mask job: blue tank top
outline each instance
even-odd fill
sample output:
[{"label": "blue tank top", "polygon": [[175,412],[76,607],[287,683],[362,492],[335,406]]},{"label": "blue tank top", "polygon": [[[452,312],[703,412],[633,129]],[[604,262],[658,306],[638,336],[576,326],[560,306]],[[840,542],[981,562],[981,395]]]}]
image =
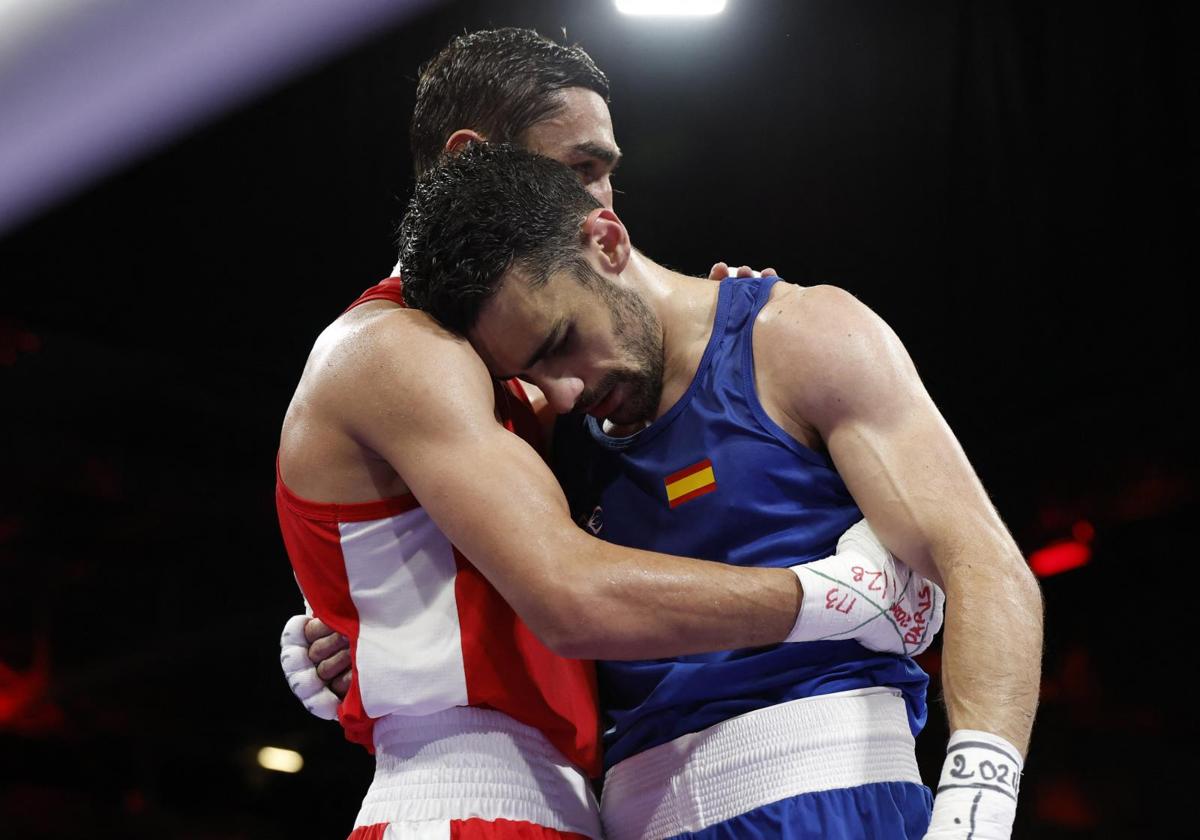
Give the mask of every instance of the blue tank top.
[{"label": "blue tank top", "polygon": [[[615,438],[605,435],[594,417],[568,419],[556,429],[556,467],[578,522],[603,539],[626,546],[747,566],[774,567],[795,565],[831,555],[841,534],[863,516],[828,457],[796,441],[768,417],[757,397],[751,340],[756,316],[769,297],[774,277],[722,281],[712,334],[690,388],[668,412],[633,437]],[[914,736],[925,723],[927,675],[908,657],[870,652],[855,642],[837,641],[768,646],[658,660],[597,662],[601,707],[606,719],[605,762],[607,767],[641,751],[744,713],[794,699],[874,686],[892,686],[903,692]]]}]

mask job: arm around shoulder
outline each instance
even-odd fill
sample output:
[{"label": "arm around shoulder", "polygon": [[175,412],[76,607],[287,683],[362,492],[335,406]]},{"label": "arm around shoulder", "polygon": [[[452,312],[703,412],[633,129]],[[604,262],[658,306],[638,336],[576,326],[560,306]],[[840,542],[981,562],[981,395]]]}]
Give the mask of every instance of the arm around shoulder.
[{"label": "arm around shoulder", "polygon": [[389,461],[440,529],[487,578],[544,643],[561,654],[580,657],[637,658],[677,655],[782,641],[792,627],[799,604],[795,577],[781,569],[745,569],[634,550],[600,541],[580,530],[571,519],[566,501],[552,473],[534,449],[495,420],[494,383],[470,346],[431,326],[372,337],[346,393],[370,394],[353,408],[350,431],[360,443]]}]

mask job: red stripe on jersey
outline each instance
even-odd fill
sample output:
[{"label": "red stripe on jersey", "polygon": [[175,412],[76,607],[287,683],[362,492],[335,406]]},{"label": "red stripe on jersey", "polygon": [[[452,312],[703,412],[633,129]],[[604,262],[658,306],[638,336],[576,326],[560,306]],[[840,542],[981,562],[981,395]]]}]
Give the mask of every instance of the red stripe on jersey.
[{"label": "red stripe on jersey", "polygon": [[669,502],[670,508],[674,508],[686,502],[717,490],[717,485],[714,481],[714,483],[706,485],[674,499]]},{"label": "red stripe on jersey", "polygon": [[501,710],[516,720],[539,730],[565,756],[591,777],[600,776],[601,759],[594,665],[590,662],[564,658],[547,649],[483,576],[455,549],[457,572],[455,583],[464,667],[469,705]]},{"label": "red stripe on jersey", "polygon": [[360,826],[353,829],[347,840],[383,840],[388,824],[386,823],[378,823],[367,826]]},{"label": "red stripe on jersey", "polygon": [[476,818],[464,820],[450,820],[450,840],[589,840],[585,835],[551,829],[528,822],[501,819],[489,820]]},{"label": "red stripe on jersey", "polygon": [[[602,764],[595,670],[592,662],[564,658],[548,650],[481,574],[455,549],[455,557],[460,572],[456,580],[468,694],[471,704],[499,708],[515,719],[538,729],[570,760],[592,778],[600,777]],[[519,380],[510,378],[497,388],[497,400],[504,426],[530,444],[545,458],[544,433]],[[503,659],[532,680],[521,683],[519,693],[503,668],[475,668],[479,663],[468,651],[481,652],[482,647],[466,640],[482,640],[497,627],[505,628],[504,638],[512,647],[506,647]],[[462,605],[473,603],[462,595],[478,586],[477,596],[488,592],[491,596],[478,601],[497,607],[487,619],[479,610],[467,615]],[[524,698],[515,705],[495,706],[489,699],[515,696]],[[488,647],[494,657],[497,649]]]},{"label": "red stripe on jersey", "polygon": [[329,503],[312,501],[297,495],[282,481],[278,456],[276,462],[277,500],[281,498],[286,507],[303,518],[332,523],[363,522],[395,516],[420,507],[420,504],[412,494],[385,499],[358,503]]},{"label": "red stripe on jersey", "polygon": [[664,480],[664,484],[670,484],[706,469],[712,467],[712,463],[710,459],[705,459],[697,463],[687,467],[668,476]]},{"label": "red stripe on jersey", "polygon": [[402,286],[402,281],[400,277],[393,276],[386,278],[367,290],[347,308],[346,312],[362,304],[377,300],[386,300],[404,306]]},{"label": "red stripe on jersey", "polygon": [[[359,616],[351,597],[345,561],[340,542],[340,533],[336,517],[324,512],[318,517],[314,517],[301,508],[302,504],[317,507],[318,503],[307,502],[289,491],[280,478],[276,479],[276,507],[283,539],[300,587],[316,614],[329,626],[349,639],[352,668],[355,663],[359,633]],[[373,722],[364,710],[357,681],[352,680],[350,688],[338,711],[346,738],[373,751]],[[353,515],[356,505],[337,505],[341,512]],[[374,502],[364,506],[377,507],[387,502]]]}]

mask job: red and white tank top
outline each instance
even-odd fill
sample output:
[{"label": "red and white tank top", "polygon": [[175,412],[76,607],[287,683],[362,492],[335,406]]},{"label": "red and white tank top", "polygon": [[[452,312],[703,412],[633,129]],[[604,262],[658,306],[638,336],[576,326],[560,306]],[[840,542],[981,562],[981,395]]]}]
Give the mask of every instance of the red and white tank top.
[{"label": "red and white tank top", "polygon": [[[318,503],[298,497],[285,486],[277,470],[276,505],[284,542],[301,590],[317,616],[349,639],[354,679],[338,714],[348,739],[373,749],[373,721],[388,715],[422,716],[460,705],[494,709],[541,731],[565,757],[593,777],[600,772],[599,732],[593,663],[560,657],[544,646],[495,590],[440,531],[413,496],[353,504]],[[497,406],[506,427],[540,450],[541,431],[525,394],[516,380],[497,387]],[[389,278],[363,294],[353,306],[381,298],[403,305],[400,278]]]}]

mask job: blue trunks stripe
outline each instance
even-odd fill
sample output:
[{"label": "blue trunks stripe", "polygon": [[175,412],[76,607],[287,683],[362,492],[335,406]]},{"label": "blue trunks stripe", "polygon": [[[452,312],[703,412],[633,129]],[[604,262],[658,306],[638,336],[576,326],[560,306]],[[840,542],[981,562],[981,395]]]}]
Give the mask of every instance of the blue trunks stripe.
[{"label": "blue trunks stripe", "polygon": [[670,840],[921,840],[929,826],[933,797],[927,787],[906,782],[882,782],[857,787],[807,793],[769,804],[697,831],[678,834]]}]

